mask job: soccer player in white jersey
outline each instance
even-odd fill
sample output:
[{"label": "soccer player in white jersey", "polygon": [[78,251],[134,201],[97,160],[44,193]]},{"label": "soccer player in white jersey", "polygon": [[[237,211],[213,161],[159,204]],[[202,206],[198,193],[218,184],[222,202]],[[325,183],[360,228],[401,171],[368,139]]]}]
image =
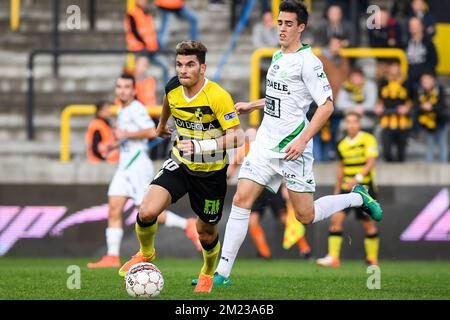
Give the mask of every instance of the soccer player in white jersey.
[{"label": "soccer player in white jersey", "polygon": [[[297,219],[303,224],[311,224],[325,219],[337,212],[350,207],[360,207],[378,222],[382,217],[382,209],[361,185],[355,186],[350,194],[326,196],[314,201],[315,183],[313,168],[312,137],[320,130],[334,110],[331,88],[319,59],[313,54],[310,46],[301,43],[301,34],[305,29],[308,18],[307,10],[303,3],[293,0],[284,0],[280,5],[278,20],[279,41],[282,48],[274,54],[267,76],[266,98],[251,102],[238,102],[235,109],[241,114],[248,113],[256,109],[264,109],[265,115],[257,134],[256,140],[240,169],[239,180],[231,211],[226,228],[220,261],[214,277],[214,285],[231,285],[230,273],[239,249],[246,236],[251,207],[265,187],[276,193],[284,177]],[[313,100],[319,107],[309,123],[306,114]]]},{"label": "soccer player in white jersey", "polygon": [[[122,215],[123,209],[129,198],[133,199],[135,206],[139,207],[153,177],[153,166],[148,154],[148,140],[156,137],[156,128],[145,107],[135,98],[136,90],[134,77],[124,73],[117,79],[115,91],[116,95],[120,101],[121,107],[118,114],[117,125],[114,134],[119,142],[108,146],[108,149],[120,148],[119,164],[108,190],[108,202],[109,208],[108,227],[106,231],[107,255],[103,256],[98,262],[88,264],[88,268],[120,267],[121,263],[119,255],[121,241],[123,236],[122,221]],[[186,230],[186,234],[199,249],[200,245],[195,225],[197,220],[193,218],[187,219],[181,217],[170,211],[166,210],[164,215],[159,219],[158,223]]]}]

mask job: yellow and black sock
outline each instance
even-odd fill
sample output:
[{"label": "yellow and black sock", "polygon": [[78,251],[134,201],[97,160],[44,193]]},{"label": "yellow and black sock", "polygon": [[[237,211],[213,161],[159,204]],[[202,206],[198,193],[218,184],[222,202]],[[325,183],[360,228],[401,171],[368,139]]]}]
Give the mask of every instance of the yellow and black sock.
[{"label": "yellow and black sock", "polygon": [[202,266],[201,273],[206,275],[213,276],[216,266],[220,250],[220,245],[219,236],[218,234],[216,238],[212,243],[208,244],[201,243],[202,245],[202,250],[204,261],[203,268]]},{"label": "yellow and black sock", "polygon": [[328,255],[335,258],[339,259],[340,255],[341,247],[343,239],[342,232],[330,232],[329,234],[328,241],[329,251]]},{"label": "yellow and black sock", "polygon": [[155,235],[157,231],[158,227],[157,219],[154,219],[151,223],[142,222],[140,219],[138,213],[136,221],[135,228],[140,245],[140,251],[144,257],[152,257],[155,251],[154,245]]},{"label": "yellow and black sock", "polygon": [[364,242],[367,260],[371,261],[372,262],[376,262],[378,261],[379,243],[379,237],[378,233],[376,233],[372,235],[366,235]]}]

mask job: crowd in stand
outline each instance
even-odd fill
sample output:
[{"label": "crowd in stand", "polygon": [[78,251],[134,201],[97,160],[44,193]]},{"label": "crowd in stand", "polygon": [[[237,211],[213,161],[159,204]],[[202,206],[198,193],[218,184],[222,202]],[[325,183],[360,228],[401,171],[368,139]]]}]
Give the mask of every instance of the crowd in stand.
[{"label": "crowd in stand", "polygon": [[[363,129],[375,134],[379,140],[384,160],[388,162],[402,162],[407,160],[407,146],[422,139],[426,147],[425,160],[429,162],[436,161],[433,155],[438,154],[437,161],[448,162],[449,156],[448,145],[450,118],[445,102],[445,94],[436,74],[438,59],[437,52],[432,40],[436,33],[436,21],[425,0],[413,0],[411,1],[398,1],[392,8],[380,7],[379,28],[367,28],[367,47],[378,48],[398,48],[404,50],[408,61],[408,75],[402,75],[399,61],[394,59],[378,59],[375,73],[370,71],[362,61],[349,59],[340,55],[340,48],[362,45],[353,35],[354,29],[347,16],[349,1],[328,1],[322,22],[312,21],[307,32],[302,35],[302,42],[321,48],[320,59],[324,66],[324,70],[332,87],[335,105],[335,113],[332,118],[314,138],[314,156],[316,161],[326,161],[335,159],[336,145],[344,133],[340,123],[346,112],[355,111],[361,114]],[[261,22],[253,27],[253,44],[255,49],[261,47],[273,47],[278,38],[272,14],[268,12],[262,16]],[[262,62],[261,67],[264,75],[267,70],[269,62]],[[363,14],[370,3],[362,1],[361,10]],[[311,105],[310,116],[314,113],[316,107]]]}]

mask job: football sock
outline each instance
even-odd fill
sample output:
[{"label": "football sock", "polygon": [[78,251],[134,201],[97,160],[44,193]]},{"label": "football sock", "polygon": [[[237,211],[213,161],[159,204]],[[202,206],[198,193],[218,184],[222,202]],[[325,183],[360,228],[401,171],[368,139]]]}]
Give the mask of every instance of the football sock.
[{"label": "football sock", "polygon": [[378,261],[379,241],[379,237],[377,233],[373,235],[366,235],[364,242],[366,254],[367,259],[371,261]]},{"label": "football sock", "polygon": [[157,231],[158,227],[157,219],[149,223],[145,223],[141,221],[138,213],[137,217],[137,221],[135,225],[135,228],[140,245],[140,251],[144,257],[150,257],[154,254],[155,250],[154,245],[155,235]]},{"label": "football sock", "polygon": [[121,242],[123,235],[123,229],[121,228],[107,228],[106,231],[107,253],[108,256],[119,256]]},{"label": "football sock", "polygon": [[250,226],[250,234],[257,248],[260,255],[267,258],[271,256],[271,252],[266,240],[264,231],[259,223],[255,225]]},{"label": "football sock", "polygon": [[204,262],[201,272],[203,274],[213,276],[215,269],[217,260],[220,250],[220,246],[219,235],[217,235],[216,239],[210,244],[203,244],[202,242],[202,250]]},{"label": "football sock", "polygon": [[302,253],[307,253],[311,251],[310,247],[305,237],[304,236],[300,238],[297,243],[299,250]]},{"label": "football sock", "polygon": [[218,266],[216,270],[219,274],[225,277],[229,277],[236,257],[240,247],[245,239],[247,232],[250,214],[251,210],[242,208],[232,205],[232,208],[226,227],[221,256]]},{"label": "football sock", "polygon": [[341,247],[343,239],[342,232],[331,232],[329,233],[328,242],[329,251],[328,255],[334,258],[335,258],[339,259],[340,255]]},{"label": "football sock", "polygon": [[187,226],[187,219],[184,218],[168,210],[165,211],[166,215],[166,220],[164,224],[167,227],[176,227],[185,230]]},{"label": "football sock", "polygon": [[335,213],[351,207],[360,207],[363,203],[362,198],[360,194],[351,192],[351,193],[336,195],[331,195],[322,197],[314,201],[314,210],[315,214],[313,222],[314,223],[321,221],[329,217]]}]

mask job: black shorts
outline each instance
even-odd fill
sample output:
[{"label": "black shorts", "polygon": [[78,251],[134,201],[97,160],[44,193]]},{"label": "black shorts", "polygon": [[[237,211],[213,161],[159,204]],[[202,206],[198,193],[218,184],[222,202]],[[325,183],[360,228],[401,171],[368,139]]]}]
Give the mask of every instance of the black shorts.
[{"label": "black shorts", "polygon": [[158,185],[166,189],[170,194],[172,199],[172,203],[176,202],[187,193],[189,196],[191,206],[193,210],[203,222],[211,224],[217,224],[221,219],[227,187],[227,180],[226,176],[227,166],[220,170],[210,173],[206,176],[198,176],[194,175],[182,164],[177,163],[172,159],[168,159],[164,164],[162,168],[155,177],[151,184]]},{"label": "black shorts", "polygon": [[[355,218],[358,220],[371,220],[371,219],[368,214],[367,214],[360,208],[349,208],[343,210],[347,215],[354,211],[355,215]],[[368,189],[368,193],[375,199],[377,198],[377,195],[375,190],[373,186],[371,184]],[[351,192],[349,191],[342,190],[341,193],[341,194],[345,194]]]},{"label": "black shorts", "polygon": [[266,207],[270,207],[274,215],[278,217],[281,210],[286,210],[286,202],[283,198],[281,194],[281,189],[275,194],[265,188],[261,194],[256,200],[253,205],[251,209],[252,212],[257,212],[262,216]]}]

